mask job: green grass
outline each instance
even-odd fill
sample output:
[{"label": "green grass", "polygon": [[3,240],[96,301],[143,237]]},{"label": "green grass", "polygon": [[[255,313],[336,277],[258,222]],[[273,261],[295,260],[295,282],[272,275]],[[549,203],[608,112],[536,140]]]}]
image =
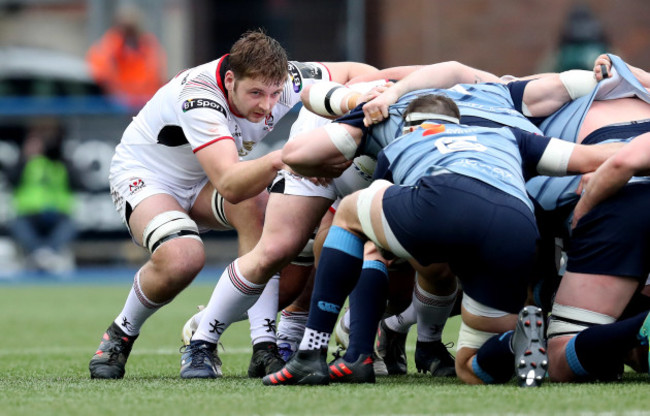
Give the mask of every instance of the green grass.
[{"label": "green grass", "polygon": [[[180,328],[198,304],[205,303],[213,287],[201,285],[192,286],[147,322],[129,360],[124,380],[90,380],[87,366],[103,332],[122,306],[129,286],[0,286],[0,312],[3,339],[0,343],[0,415],[220,415],[420,415],[587,414],[648,414],[650,388],[647,375],[626,373],[623,382],[615,384],[544,384],[540,389],[521,389],[513,383],[503,386],[465,386],[455,379],[440,380],[414,373],[413,353],[415,337],[412,332],[407,346],[410,372],[409,376],[380,378],[375,385],[336,385],[316,387],[264,387],[259,380],[247,379],[246,372],[251,352],[247,322],[234,324],[222,337],[225,351],[219,350],[224,363],[224,377],[217,380],[180,380],[179,375]],[[455,340],[458,327],[458,319],[452,319],[444,335],[444,341]]]}]

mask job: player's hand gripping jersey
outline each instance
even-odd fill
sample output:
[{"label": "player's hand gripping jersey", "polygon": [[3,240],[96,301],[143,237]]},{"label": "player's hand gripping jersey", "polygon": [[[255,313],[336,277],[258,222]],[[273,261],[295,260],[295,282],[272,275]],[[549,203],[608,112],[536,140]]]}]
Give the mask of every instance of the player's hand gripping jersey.
[{"label": "player's hand gripping jersey", "polygon": [[516,127],[529,132],[539,134],[543,133],[521,113],[524,89],[528,81],[517,81],[506,85],[489,83],[479,84],[460,84],[450,89],[429,89],[417,90],[404,95],[394,104],[389,107],[389,117],[384,122],[367,128],[362,125],[363,113],[360,106],[347,115],[337,120],[340,122],[353,125],[364,129],[364,139],[360,145],[359,153],[375,157],[381,149],[398,137],[402,135],[403,122],[403,114],[410,102],[419,96],[430,94],[440,94],[445,95],[454,100],[458,106],[461,116],[461,123],[474,126],[495,127],[509,126]]}]

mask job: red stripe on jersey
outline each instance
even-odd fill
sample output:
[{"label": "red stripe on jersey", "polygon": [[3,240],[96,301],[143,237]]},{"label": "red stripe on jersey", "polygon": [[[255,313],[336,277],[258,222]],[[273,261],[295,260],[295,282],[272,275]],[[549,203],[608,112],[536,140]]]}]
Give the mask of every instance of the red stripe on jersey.
[{"label": "red stripe on jersey", "polygon": [[221,140],[228,139],[233,140],[234,142],[234,138],[230,136],[222,136],[204,144],[198,147],[193,150],[193,153],[195,153],[204,148]]},{"label": "red stripe on jersey", "polygon": [[328,73],[329,79],[329,81],[332,81],[332,76],[331,72],[328,67],[321,62],[317,62],[322,65],[324,66]]}]

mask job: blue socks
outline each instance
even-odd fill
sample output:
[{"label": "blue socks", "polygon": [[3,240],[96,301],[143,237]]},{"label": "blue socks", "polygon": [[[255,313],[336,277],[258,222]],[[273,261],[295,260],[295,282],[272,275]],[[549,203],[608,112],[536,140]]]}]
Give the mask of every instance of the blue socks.
[{"label": "blue socks", "polygon": [[331,334],[342,306],[358,280],[363,261],[363,247],[364,243],[360,238],[346,230],[337,226],[332,226],[324,243],[315,277],[308,321],[306,327],[314,330]]},{"label": "blue socks", "polygon": [[647,310],[631,318],[609,324],[599,325],[583,330],[566,345],[565,355],[572,370],[576,375],[584,377],[589,376],[596,378],[602,381],[609,381],[618,379],[623,370],[624,357],[627,351],[639,345],[641,341],[636,337],[648,314]]},{"label": "blue socks", "polygon": [[509,332],[494,336],[487,340],[479,349],[472,362],[472,367],[474,374],[487,384],[506,383],[514,376],[514,354],[511,348],[511,339],[514,331],[507,331]]},{"label": "blue socks", "polygon": [[350,295],[350,342],[343,359],[348,362],[356,362],[361,354],[372,354],[378,325],[385,309],[388,295],[388,269],[380,260],[363,261],[363,266],[359,280]]}]

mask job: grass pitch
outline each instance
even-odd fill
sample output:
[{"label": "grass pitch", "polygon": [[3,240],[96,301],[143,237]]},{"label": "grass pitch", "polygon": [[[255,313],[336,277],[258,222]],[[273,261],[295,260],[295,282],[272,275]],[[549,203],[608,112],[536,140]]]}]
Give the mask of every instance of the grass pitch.
[{"label": "grass pitch", "polygon": [[[207,302],[213,287],[205,284],[194,284],[148,321],[134,347],[124,380],[90,380],[87,366],[103,332],[120,310],[128,292],[130,285],[54,285],[0,286],[0,314],[2,325],[2,340],[0,344],[0,415],[280,415],[501,415],[508,414],[613,415],[620,414],[649,415],[650,389],[648,374],[626,373],[623,382],[614,384],[545,384],[539,389],[522,389],[512,383],[500,386],[465,386],[456,379],[436,379],[416,373],[413,358],[415,334],[411,333],[408,341],[409,375],[379,378],[375,385],[336,385],[313,387],[266,387],[257,379],[248,379],[246,373],[251,353],[247,322],[232,325],[222,338],[225,350],[220,349],[225,377],[215,380],[180,380],[179,373],[180,329],[197,305]],[[458,329],[458,318],[453,318],[447,328],[442,341],[455,341]]]}]

